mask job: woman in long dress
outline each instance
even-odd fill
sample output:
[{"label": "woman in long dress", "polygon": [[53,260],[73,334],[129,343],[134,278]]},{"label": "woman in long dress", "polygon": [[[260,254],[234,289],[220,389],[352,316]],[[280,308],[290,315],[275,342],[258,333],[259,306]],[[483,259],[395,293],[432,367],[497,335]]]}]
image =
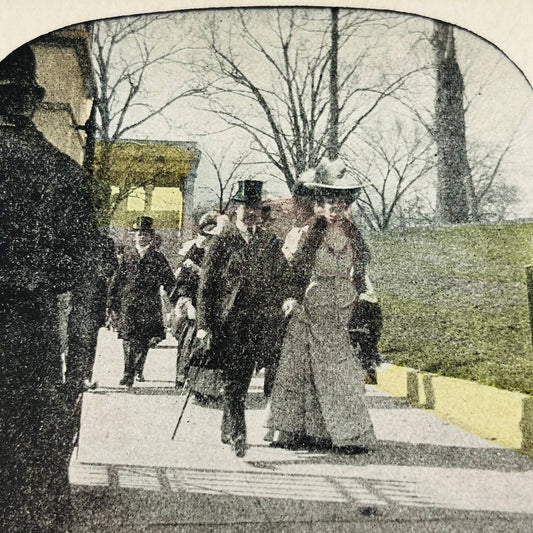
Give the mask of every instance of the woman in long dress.
[{"label": "woman in long dress", "polygon": [[359,296],[364,290],[364,275],[369,253],[359,231],[349,216],[349,209],[362,186],[344,175],[343,167],[335,163],[323,163],[311,174],[304,175],[304,186],[315,192],[316,214],[299,234],[299,242],[290,246],[295,251],[291,261],[295,272],[294,299],[285,302],[285,311],[291,314],[270,402],[267,425],[271,429],[265,438],[280,446],[293,447],[314,445],[331,446],[338,450],[352,453],[366,450],[375,444],[375,435],[364,399],[364,386],[365,372],[350,342],[348,325]]},{"label": "woman in long dress", "polygon": [[197,295],[202,264],[207,248],[213,236],[218,235],[227,221],[227,216],[209,212],[201,217],[198,224],[199,234],[193,242],[185,243],[180,252],[183,257],[183,263],[176,275],[176,288],[172,296],[177,303],[174,313],[173,333],[178,341],[178,355],[176,369],[176,386],[183,386],[186,379],[191,378],[189,384],[198,403],[205,405],[212,404],[222,398],[223,385],[222,372],[216,369],[200,368],[191,360],[193,343],[196,333],[196,315]]}]

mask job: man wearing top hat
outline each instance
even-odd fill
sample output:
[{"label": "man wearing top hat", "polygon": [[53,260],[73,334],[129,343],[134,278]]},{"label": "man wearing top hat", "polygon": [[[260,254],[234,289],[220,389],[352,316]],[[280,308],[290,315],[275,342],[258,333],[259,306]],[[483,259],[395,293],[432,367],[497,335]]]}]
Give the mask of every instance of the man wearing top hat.
[{"label": "man wearing top hat", "polygon": [[118,337],[123,339],[124,357],[124,373],[119,385],[133,386],[135,376],[140,381],[144,381],[143,370],[149,348],[153,347],[165,337],[160,292],[161,285],[169,295],[175,287],[175,278],[166,257],[156,249],[152,217],[140,217],[133,229],[135,246],[125,249],[122,261],[110,286],[108,306],[111,312],[116,313],[118,319],[117,323]]},{"label": "man wearing top hat", "polygon": [[86,244],[90,239],[90,208],[84,185],[81,167],[49,142],[34,126],[33,117],[46,92],[37,84],[35,56],[29,45],[23,45],[0,63],[0,386],[0,455],[3,459],[0,524],[0,531],[62,531],[68,528],[69,502],[68,465],[72,449],[71,444],[79,421],[72,403],[73,398],[63,381],[59,342],[58,295],[71,290],[81,276],[87,253]]},{"label": "man wearing top hat", "polygon": [[222,442],[231,444],[236,455],[242,458],[246,451],[245,400],[254,369],[270,364],[280,349],[280,333],[283,323],[282,304],[287,291],[289,268],[281,249],[281,243],[273,234],[262,229],[262,182],[254,180],[239,181],[239,189],[232,201],[236,211],[235,224],[227,223],[220,235],[215,237],[207,252],[202,267],[198,296],[197,315],[198,338],[203,339],[211,354],[210,366],[223,369],[224,378],[224,403],[221,434]]}]

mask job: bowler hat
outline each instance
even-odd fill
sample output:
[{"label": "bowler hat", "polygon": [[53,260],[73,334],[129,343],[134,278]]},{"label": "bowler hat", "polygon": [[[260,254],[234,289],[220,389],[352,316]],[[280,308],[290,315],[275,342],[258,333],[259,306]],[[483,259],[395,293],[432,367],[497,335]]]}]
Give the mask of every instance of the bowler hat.
[{"label": "bowler hat", "polygon": [[44,88],[37,84],[36,77],[36,63],[34,54],[30,46],[26,44],[20,47],[7,56],[4,60],[0,62],[0,90],[4,91],[9,90],[18,91],[25,90],[29,93],[36,99],[40,101],[44,98],[45,92]]},{"label": "bowler hat", "polygon": [[135,221],[132,228],[134,231],[147,232],[153,232],[153,218],[146,216],[138,216]]},{"label": "bowler hat", "polygon": [[252,205],[261,203],[262,197],[262,192],[263,182],[258,180],[242,180],[238,182],[238,190],[233,199],[234,202],[238,202],[243,203],[247,205]]}]

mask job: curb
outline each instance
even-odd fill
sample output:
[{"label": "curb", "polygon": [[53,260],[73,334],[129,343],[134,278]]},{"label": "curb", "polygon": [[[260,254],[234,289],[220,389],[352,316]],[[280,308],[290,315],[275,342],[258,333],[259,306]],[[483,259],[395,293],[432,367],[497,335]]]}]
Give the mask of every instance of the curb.
[{"label": "curb", "polygon": [[377,369],[377,388],[394,396],[404,398],[412,405],[430,410],[439,417],[467,431],[504,447],[529,451],[533,449],[533,396],[521,393],[508,391],[466,380],[445,377],[409,368],[386,364]]}]

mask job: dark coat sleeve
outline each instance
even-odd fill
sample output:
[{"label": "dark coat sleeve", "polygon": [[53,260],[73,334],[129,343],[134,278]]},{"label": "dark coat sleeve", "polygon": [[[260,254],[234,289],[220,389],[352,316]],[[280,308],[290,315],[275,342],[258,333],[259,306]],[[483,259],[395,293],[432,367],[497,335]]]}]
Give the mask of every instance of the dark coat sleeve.
[{"label": "dark coat sleeve", "polygon": [[160,283],[168,294],[170,294],[174,291],[176,283],[176,279],[168,261],[164,255],[158,252],[157,255],[159,263],[159,275]]},{"label": "dark coat sleeve", "polygon": [[84,182],[81,167],[46,140],[30,123],[23,129],[6,132],[2,130],[0,137],[0,201],[2,205],[0,216],[0,279],[3,291],[6,286],[12,291],[27,291],[44,290],[59,294],[73,288],[83,274],[90,234],[90,201]]},{"label": "dark coat sleeve", "polygon": [[228,255],[225,239],[221,237],[216,237],[207,250],[202,266],[200,277],[197,299],[197,323],[198,329],[213,330],[218,328],[220,321],[220,297],[221,297],[219,284],[222,267]]},{"label": "dark coat sleeve", "polygon": [[174,290],[169,296],[171,303],[175,305],[180,297],[186,297],[191,298],[193,305],[196,305],[198,288],[200,279],[200,273],[201,267],[205,253],[205,249],[193,245],[183,258],[182,264],[176,277],[176,281]]},{"label": "dark coat sleeve", "polygon": [[121,297],[122,289],[125,283],[126,279],[126,262],[123,260],[115,271],[112,277],[109,285],[108,294],[108,299],[107,306],[109,310],[115,312],[119,312],[121,307]]}]

